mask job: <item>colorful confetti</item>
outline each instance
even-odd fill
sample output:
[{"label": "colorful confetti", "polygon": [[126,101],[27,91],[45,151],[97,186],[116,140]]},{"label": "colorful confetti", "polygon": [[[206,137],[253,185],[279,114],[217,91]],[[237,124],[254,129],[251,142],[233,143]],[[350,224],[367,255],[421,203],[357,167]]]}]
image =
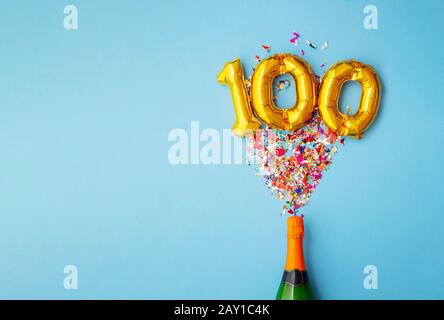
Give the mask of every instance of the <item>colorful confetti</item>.
[{"label": "colorful confetti", "polygon": [[[344,144],[344,138],[339,136],[327,127],[320,116],[316,107],[309,121],[299,130],[288,131],[269,128],[258,130],[246,137],[246,150],[248,164],[255,167],[257,175],[265,176],[265,184],[278,199],[285,202],[282,209],[282,214],[298,215],[301,208],[308,203],[313,193],[323,176],[324,171],[328,169],[332,162],[332,156],[338,151],[338,144]],[[291,86],[290,80],[279,80],[275,86],[279,92]],[[294,31],[290,42],[297,46],[300,35]],[[321,79],[320,75],[314,75],[317,85],[315,90],[319,91]],[[317,49],[317,45],[308,40],[306,42],[312,49]],[[321,47],[323,51],[329,46],[326,40]],[[250,80],[246,80],[248,90],[252,89]],[[261,45],[267,52],[272,48],[267,45]],[[256,55],[255,60],[261,62],[260,56]],[[350,114],[351,110],[348,105],[346,113]],[[327,66],[325,62],[321,64],[321,69]],[[301,55],[305,56],[305,51],[301,49]]]},{"label": "colorful confetti", "polygon": [[279,91],[284,90],[282,89],[286,89],[291,86],[289,85],[291,84],[289,80],[281,80],[277,83],[276,87],[278,90]]},{"label": "colorful confetti", "polygon": [[290,39],[290,42],[295,44],[297,47],[298,42],[299,41],[297,41],[300,36],[297,32],[293,32],[293,38]]},{"label": "colorful confetti", "polygon": [[[264,176],[267,188],[277,195],[277,199],[285,202],[282,209],[282,214],[289,214],[298,215],[300,209],[308,203],[313,193],[323,176],[324,171],[328,169],[332,162],[332,155],[336,153],[338,144],[344,144],[344,138],[339,136],[327,127],[320,116],[316,107],[310,120],[300,129],[292,131],[279,130],[266,127],[265,129],[256,131],[251,135],[246,137],[246,152],[249,165],[254,165],[258,175]],[[278,89],[290,84],[289,80],[281,80],[277,85]],[[319,91],[320,77],[315,75],[317,86],[315,90]]]},{"label": "colorful confetti", "polygon": [[313,43],[311,41],[307,40],[306,42],[308,46],[309,45],[311,48],[316,49],[317,49],[317,46]]},{"label": "colorful confetti", "polygon": [[264,176],[266,186],[275,194],[279,200],[285,201],[282,213],[297,214],[299,209],[308,203],[312,194],[321,180],[323,173],[332,164],[332,155],[337,152],[337,144],[345,141],[324,125],[316,109],[312,117],[303,128],[295,131],[287,131],[268,128],[262,130],[258,130],[252,135],[247,137],[247,158],[250,165],[255,164],[258,175]]},{"label": "colorful confetti", "polygon": [[267,45],[262,45],[262,48],[268,52],[270,52],[271,48],[271,46]]}]

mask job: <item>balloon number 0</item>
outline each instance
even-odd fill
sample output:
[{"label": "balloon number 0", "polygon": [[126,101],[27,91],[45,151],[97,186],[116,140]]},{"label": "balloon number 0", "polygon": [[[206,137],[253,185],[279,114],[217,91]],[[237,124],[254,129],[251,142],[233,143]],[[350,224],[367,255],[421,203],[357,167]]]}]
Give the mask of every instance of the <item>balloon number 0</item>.
[{"label": "balloon number 0", "polygon": [[[303,126],[306,121],[310,118],[317,103],[321,117],[327,126],[337,134],[361,138],[364,132],[372,123],[376,117],[380,100],[381,86],[378,76],[371,66],[353,60],[340,62],[334,65],[328,70],[323,78],[318,97],[316,95],[316,87],[313,73],[309,65],[302,58],[289,54],[277,54],[263,60],[257,67],[253,74],[251,82],[251,90],[247,89],[244,73],[239,59],[233,61],[226,64],[218,76],[218,82],[229,86],[233,102],[236,118],[232,128],[235,134],[242,136],[261,127],[261,123],[257,118],[272,128],[286,130],[295,130]],[[295,105],[288,109],[278,109],[273,100],[273,80],[281,74],[290,74],[295,81],[297,98]],[[361,100],[356,114],[352,115],[341,113],[338,106],[341,89],[345,82],[353,80],[360,82],[362,89]]]}]

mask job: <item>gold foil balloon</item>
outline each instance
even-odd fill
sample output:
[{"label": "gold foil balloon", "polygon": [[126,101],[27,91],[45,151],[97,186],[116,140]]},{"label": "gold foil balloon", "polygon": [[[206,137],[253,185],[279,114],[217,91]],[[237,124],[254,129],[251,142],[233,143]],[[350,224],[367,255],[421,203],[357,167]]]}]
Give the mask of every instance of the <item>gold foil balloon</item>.
[{"label": "gold foil balloon", "polygon": [[[277,54],[263,60],[257,67],[252,77],[251,90],[252,101],[255,111],[260,119],[268,125],[275,129],[292,130],[300,128],[311,116],[316,102],[315,85],[313,74],[309,65],[301,58],[288,54]],[[280,109],[275,106],[273,99],[273,82],[275,78],[282,74],[290,74],[295,80],[297,97],[295,105],[288,109]]]},{"label": "gold foil balloon", "polygon": [[252,111],[250,98],[246,87],[246,83],[241,63],[239,59],[233,61],[226,64],[218,76],[218,82],[227,85],[230,90],[233,102],[235,114],[235,121],[232,127],[233,133],[241,136],[260,128],[261,126],[260,122],[256,119]]},{"label": "gold foil balloon", "polygon": [[[340,135],[361,138],[364,132],[372,123],[377,115],[380,99],[381,85],[378,76],[371,66],[353,60],[341,62],[333,65],[325,75],[323,79],[319,95],[319,110],[323,120],[328,127]],[[359,81],[362,87],[362,91],[360,104],[356,114],[352,115],[344,114],[339,111],[338,105],[341,89],[344,83],[352,80]]]},{"label": "gold foil balloon", "polygon": [[[235,60],[226,64],[218,76],[218,81],[229,87],[233,101],[236,119],[232,127],[234,134],[243,136],[261,127],[260,122],[255,115],[272,128],[284,130],[295,130],[303,126],[306,121],[311,117],[316,101],[315,82],[310,66],[301,58],[288,54],[277,54],[263,60],[257,67],[252,77],[251,90],[247,90],[247,85],[240,60]],[[351,60],[341,62],[332,66],[323,79],[319,95],[319,110],[322,118],[326,125],[339,135],[361,138],[364,132],[371,124],[377,115],[380,99],[381,86],[378,76],[371,66]],[[282,74],[290,74],[294,79],[296,86],[297,100],[294,106],[288,109],[280,109],[275,106],[273,99],[273,83],[275,78]],[[343,84],[352,80],[360,81],[362,88],[362,92],[360,104],[357,113],[353,115],[344,114],[339,111],[338,102]]]}]

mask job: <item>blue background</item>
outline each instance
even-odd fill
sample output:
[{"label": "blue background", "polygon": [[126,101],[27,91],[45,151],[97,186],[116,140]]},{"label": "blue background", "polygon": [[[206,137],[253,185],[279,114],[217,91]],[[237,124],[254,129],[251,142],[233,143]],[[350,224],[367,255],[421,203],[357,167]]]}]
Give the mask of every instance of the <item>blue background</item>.
[{"label": "blue background", "polygon": [[[63,1],[2,1],[0,5],[0,148],[0,298],[82,298],[273,299],[283,271],[285,255],[285,218],[280,215],[282,204],[265,188],[263,179],[246,165],[170,165],[168,133],[175,128],[190,130],[190,120],[199,120],[201,128],[229,128],[235,118],[228,89],[216,83],[216,77],[225,62],[240,57],[246,70],[252,69],[255,55],[266,56],[261,44],[271,44],[272,52],[298,52],[289,42],[293,29],[301,33],[305,57],[318,74],[323,61],[329,65],[351,57],[374,66],[384,83],[380,116],[361,141],[347,139],[303,213],[306,217],[306,256],[311,278],[320,299],[403,299],[444,298],[444,218],[442,206],[443,178],[443,72],[442,1],[371,1],[379,10],[379,30],[365,30],[363,25],[365,1],[184,1],[75,1],[71,2],[79,8],[79,31],[68,31],[63,28]],[[71,263],[79,269],[79,291],[65,291],[63,267]],[[379,267],[379,290],[365,290],[363,268],[370,263]],[[307,38],[319,44],[328,39],[327,51],[309,49],[304,43]],[[355,105],[360,93],[351,86],[343,94]]]}]

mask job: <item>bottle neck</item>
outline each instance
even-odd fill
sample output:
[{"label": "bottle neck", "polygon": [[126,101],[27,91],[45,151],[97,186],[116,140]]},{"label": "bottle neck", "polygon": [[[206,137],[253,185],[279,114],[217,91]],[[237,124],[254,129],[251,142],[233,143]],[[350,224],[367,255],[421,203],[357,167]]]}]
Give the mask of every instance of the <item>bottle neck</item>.
[{"label": "bottle neck", "polygon": [[288,219],[287,224],[287,256],[285,266],[285,271],[290,271],[294,270],[305,271],[306,269],[304,257],[303,246],[304,229],[303,220],[301,217],[293,216]]}]

